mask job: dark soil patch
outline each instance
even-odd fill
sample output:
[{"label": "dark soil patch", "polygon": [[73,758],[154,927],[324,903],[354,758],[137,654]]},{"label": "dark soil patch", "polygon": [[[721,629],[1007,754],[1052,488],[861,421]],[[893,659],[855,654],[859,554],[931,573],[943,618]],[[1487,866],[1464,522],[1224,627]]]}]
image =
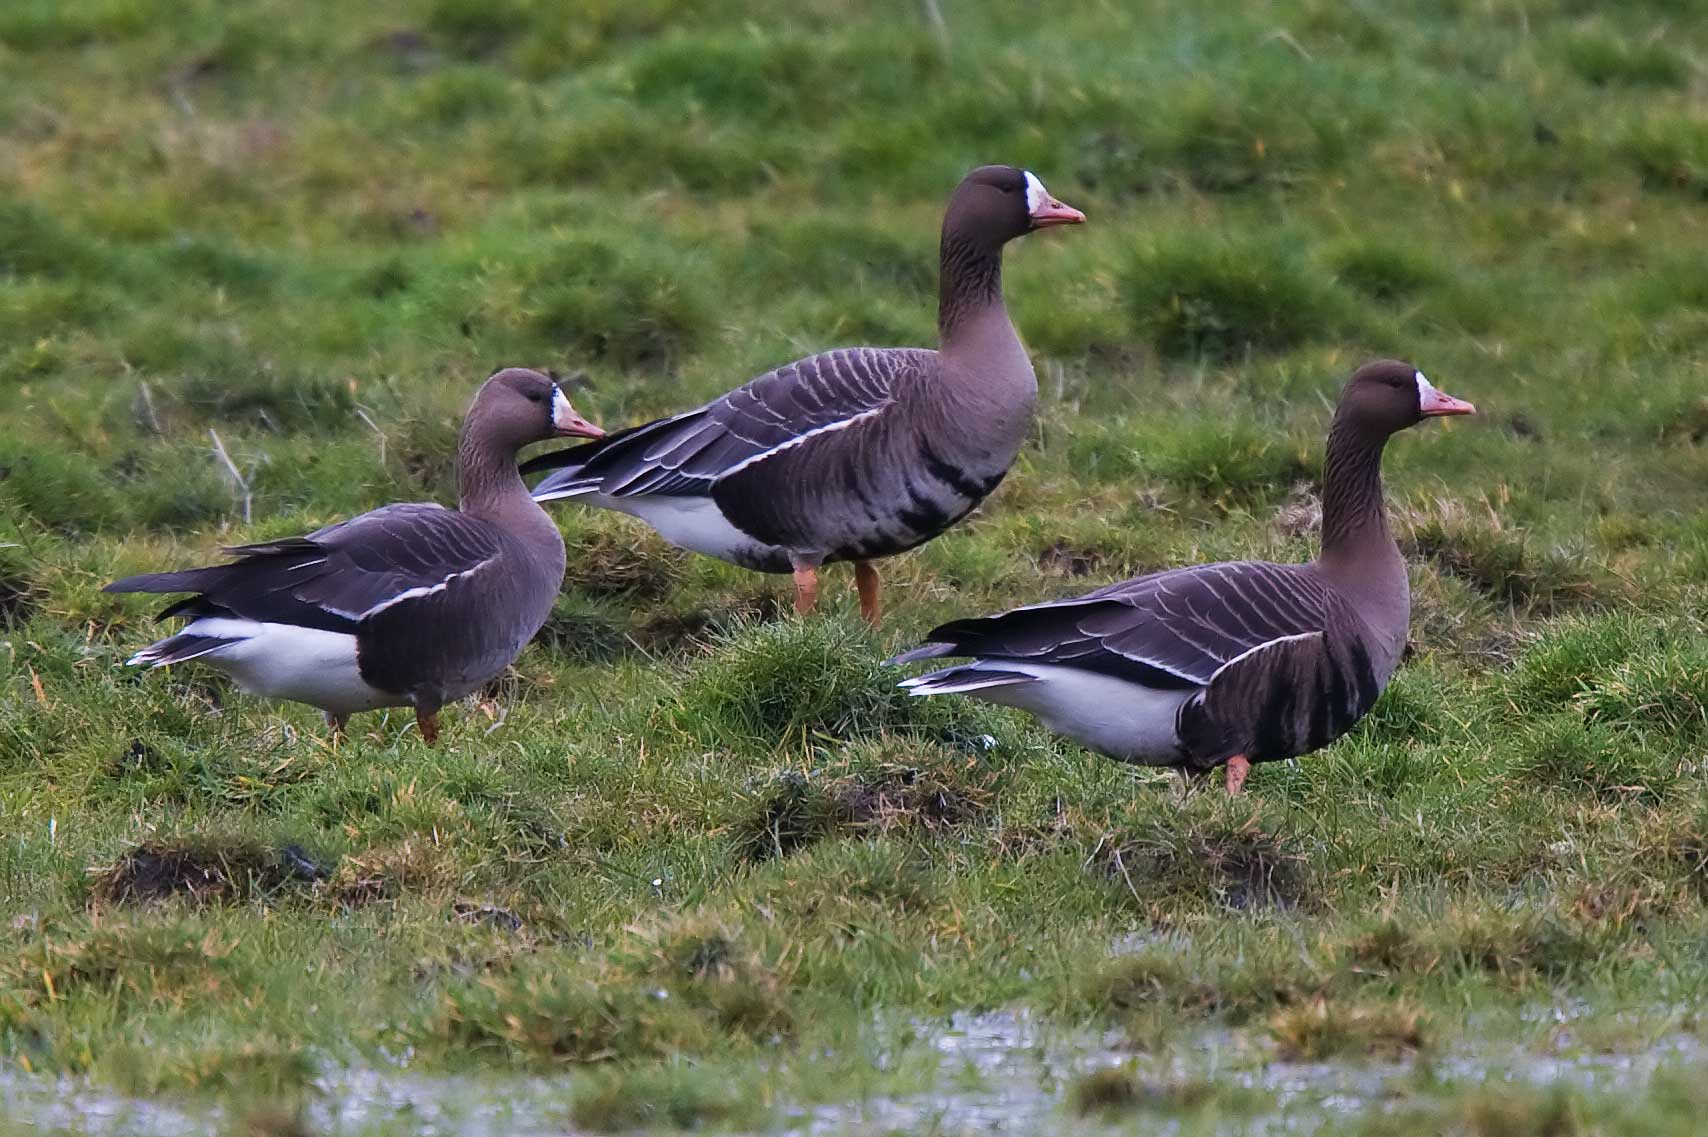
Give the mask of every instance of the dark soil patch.
[{"label": "dark soil patch", "polygon": [[276,849],[241,840],[203,839],[182,842],[137,846],[112,865],[94,870],[96,899],[106,903],[135,904],[186,896],[200,903],[231,903],[271,897],[289,888],[312,883],[324,877],[325,871],[297,845]]},{"label": "dark soil patch", "polygon": [[1095,550],[1074,547],[1064,540],[1057,540],[1040,552],[1037,559],[1040,570],[1046,573],[1070,577],[1082,577],[1091,575],[1099,570],[1104,562],[1104,556]]},{"label": "dark soil patch", "polygon": [[27,622],[36,609],[33,587],[29,578],[20,574],[0,573],[0,627],[15,627]]},{"label": "dark soil patch", "polygon": [[578,608],[574,601],[562,602],[542,627],[535,639],[551,652],[581,663],[609,663],[637,652],[650,656],[706,654],[716,636],[740,626],[773,623],[785,614],[784,601],[774,592],[760,592],[731,598],[719,608],[697,607],[685,611],[665,610],[626,622],[619,614],[606,614],[601,603]]},{"label": "dark soil patch", "polygon": [[1268,907],[1297,908],[1307,897],[1304,857],[1291,849],[1284,838],[1263,828],[1256,816],[1239,823],[1226,823],[1216,819],[1189,822],[1183,830],[1157,823],[1149,831],[1121,841],[1103,841],[1092,861],[1149,908],[1172,896],[1199,895],[1234,911]]},{"label": "dark soil patch", "polygon": [[638,624],[630,634],[630,641],[649,653],[671,652],[684,653],[705,651],[714,637],[733,630],[739,626],[772,623],[782,618],[786,610],[783,600],[777,593],[766,591],[731,598],[727,604],[717,608],[696,608],[687,612],[666,612],[649,617]]},{"label": "dark soil patch", "polygon": [[898,764],[815,782],[793,770],[779,775],[760,797],[755,809],[733,826],[736,848],[742,857],[755,863],[790,854],[835,835],[913,829],[933,833],[968,822],[983,812],[992,797],[994,776],[969,762],[956,768],[944,763],[925,768]]}]

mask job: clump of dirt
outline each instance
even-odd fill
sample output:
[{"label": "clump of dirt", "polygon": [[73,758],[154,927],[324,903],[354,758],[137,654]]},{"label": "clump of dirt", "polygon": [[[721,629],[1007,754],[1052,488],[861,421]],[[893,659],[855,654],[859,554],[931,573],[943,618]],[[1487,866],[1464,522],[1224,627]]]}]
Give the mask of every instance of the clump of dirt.
[{"label": "clump of dirt", "polygon": [[525,924],[522,918],[509,909],[488,903],[461,900],[452,905],[453,919],[459,923],[471,925],[482,925],[509,932],[520,932]]},{"label": "clump of dirt", "polygon": [[36,608],[36,598],[31,580],[21,573],[14,573],[0,570],[0,628],[20,626],[29,620]]},{"label": "clump of dirt", "polygon": [[846,834],[915,830],[933,833],[966,823],[985,811],[994,793],[994,775],[968,758],[957,764],[947,760],[926,765],[885,764],[871,770],[815,780],[793,770],[778,775],[760,795],[754,809],[732,826],[737,851],[753,863],[791,854],[828,837]]},{"label": "clump of dirt", "polygon": [[1708,395],[1691,401],[1680,407],[1662,426],[1660,432],[1661,439],[1667,444],[1697,446],[1708,440]]},{"label": "clump of dirt", "polygon": [[1037,558],[1039,569],[1046,574],[1075,578],[1093,575],[1103,566],[1104,556],[1096,550],[1076,547],[1064,539],[1058,539],[1040,552]]},{"label": "clump of dirt", "polygon": [[1142,1079],[1124,1067],[1106,1067],[1087,1074],[1074,1083],[1069,1092],[1069,1101],[1074,1111],[1081,1117],[1100,1115],[1111,1116],[1126,1112],[1151,1109],[1173,1111],[1199,1106],[1210,1099],[1215,1091],[1210,1084],[1198,1081],[1154,1082]]},{"label": "clump of dirt", "polygon": [[687,555],[651,533],[625,528],[622,532],[592,531],[584,534],[571,545],[564,583],[568,589],[592,596],[621,596],[633,599],[654,599],[669,594],[680,580]]},{"label": "clump of dirt", "polygon": [[1307,899],[1308,889],[1303,856],[1292,849],[1285,837],[1266,829],[1257,815],[1238,821],[1218,817],[1189,819],[1182,828],[1160,821],[1126,840],[1103,840],[1092,860],[1143,904],[1156,909],[1159,920],[1165,916],[1159,903],[1172,897],[1199,896],[1236,911],[1268,907],[1296,908]]},{"label": "clump of dirt", "polygon": [[686,612],[662,612],[644,619],[630,633],[630,641],[648,652],[703,653],[708,650],[712,639],[739,626],[773,623],[783,616],[785,609],[783,599],[775,591],[756,591],[729,598],[728,602],[716,608],[696,608]]},{"label": "clump of dirt", "polygon": [[1283,536],[1292,539],[1314,535],[1320,531],[1322,520],[1322,502],[1316,487],[1312,482],[1298,482],[1293,485],[1287,498],[1277,510],[1273,524],[1276,531]]},{"label": "clump of dirt", "polygon": [[95,898],[104,903],[137,904],[185,896],[199,903],[217,904],[269,898],[287,889],[315,883],[325,876],[325,871],[296,844],[277,849],[243,839],[199,838],[177,842],[141,845],[130,850],[111,865],[93,868]]}]

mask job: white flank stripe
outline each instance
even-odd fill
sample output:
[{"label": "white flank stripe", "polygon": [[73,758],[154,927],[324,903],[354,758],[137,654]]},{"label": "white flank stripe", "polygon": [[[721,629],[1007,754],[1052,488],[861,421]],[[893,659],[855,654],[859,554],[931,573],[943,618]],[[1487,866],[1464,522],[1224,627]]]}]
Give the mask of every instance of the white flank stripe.
[{"label": "white flank stripe", "polygon": [[1259,652],[1290,642],[1323,637],[1325,633],[1320,630],[1275,638],[1257,645],[1242,652],[1223,663],[1211,676],[1212,685],[1224,671],[1245,659]]},{"label": "white flank stripe", "polygon": [[727,477],[779,453],[800,445],[815,436],[845,429],[861,421],[875,417],[894,404],[887,402],[878,407],[858,413],[848,418],[813,428],[776,446],[749,457],[721,472],[719,478]]},{"label": "white flank stripe", "polygon": [[429,586],[420,586],[403,591],[371,607],[355,618],[364,619],[371,617],[391,607],[408,600],[428,596],[445,590],[454,580],[469,576],[492,563],[490,558],[466,570],[452,573],[436,584]]}]

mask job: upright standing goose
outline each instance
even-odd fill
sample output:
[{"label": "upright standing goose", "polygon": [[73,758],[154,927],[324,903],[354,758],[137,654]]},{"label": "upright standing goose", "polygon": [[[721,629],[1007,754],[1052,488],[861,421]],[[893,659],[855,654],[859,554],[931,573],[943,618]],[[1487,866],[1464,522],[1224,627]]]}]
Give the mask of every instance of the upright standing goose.
[{"label": "upright standing goose", "polygon": [[465,418],[458,445],[460,503],[456,511],[431,503],[392,504],[307,535],[228,549],[235,561],[217,566],[129,577],[105,586],[107,592],[196,593],[169,606],[160,615],[191,618],[185,629],[138,652],[129,662],[154,667],[197,660],[225,673],[251,693],[320,707],[337,735],[351,713],[389,706],[413,706],[423,739],[436,742],[439,707],[473,692],[505,669],[546,620],[566,569],[564,546],[555,524],[531,499],[515,465],[520,447],[556,436],[600,437],[601,431],[578,415],[553,380],[533,370],[507,369],[494,374],[479,389]]},{"label": "upright standing goose", "polygon": [[1391,676],[1407,640],[1410,601],[1406,565],[1386,523],[1380,477],[1380,458],[1388,437],[1429,417],[1475,413],[1472,405],[1440,393],[1411,364],[1379,360],[1359,368],[1342,392],[1327,442],[1323,474],[1323,545],[1318,560],[1304,564],[1220,563],[1164,571],[1110,586],[1074,599],[1023,607],[990,617],[955,621],[932,630],[926,645],[895,657],[893,664],[943,656],[973,657],[975,662],[920,675],[900,684],[914,695],[961,693],[1027,710],[1051,729],[1118,760],[1201,771],[1226,763],[1226,789],[1238,793],[1252,763],[1298,756],[1329,744],[1367,713]]},{"label": "upright standing goose", "polygon": [[878,576],[870,561],[919,546],[962,518],[996,487],[1015,458],[1031,421],[1038,391],[1032,366],[1006,311],[1001,288],[1002,249],[1006,242],[1038,228],[1083,222],[1084,214],[1054,199],[1032,172],[989,165],[968,173],[949,200],[942,227],[938,350],[854,348],[832,350],[785,365],[698,409],[614,433],[600,441],[537,457],[523,471],[556,470],[533,490],[539,502],[568,497],[638,516],[673,544],[763,572],[794,572],[797,611],[805,613],[816,603],[818,566],[853,560],[863,616],[876,625],[880,612]]}]

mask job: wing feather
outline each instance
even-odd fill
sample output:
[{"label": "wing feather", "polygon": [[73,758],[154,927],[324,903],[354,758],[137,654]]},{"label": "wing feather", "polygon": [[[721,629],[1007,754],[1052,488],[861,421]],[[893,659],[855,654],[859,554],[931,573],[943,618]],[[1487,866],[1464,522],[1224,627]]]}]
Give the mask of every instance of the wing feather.
[{"label": "wing feather", "polygon": [[1226,664],[1276,641],[1322,633],[1326,629],[1329,592],[1300,566],[1234,562],[1167,571],[1109,586],[1082,597],[1020,608],[990,617],[956,621],[932,630],[926,646],[898,657],[896,662],[941,656],[1020,660],[1069,666],[1125,678],[1151,687],[1206,687]]},{"label": "wing feather", "polygon": [[194,592],[197,596],[174,603],[161,616],[224,613],[260,621],[351,633],[367,617],[441,590],[454,580],[493,563],[501,549],[497,536],[484,522],[434,504],[403,504],[388,506],[304,536],[229,548],[232,563],[179,572],[128,578],[107,586],[107,591]]},{"label": "wing feather", "polygon": [[815,435],[882,412],[894,404],[899,387],[936,366],[935,353],[923,350],[855,348],[822,353],[785,365],[694,411],[613,434],[608,438],[535,458],[522,466],[524,474],[546,469],[557,470],[534,488],[537,498],[592,492],[610,496],[708,496],[719,479],[810,440]]}]

